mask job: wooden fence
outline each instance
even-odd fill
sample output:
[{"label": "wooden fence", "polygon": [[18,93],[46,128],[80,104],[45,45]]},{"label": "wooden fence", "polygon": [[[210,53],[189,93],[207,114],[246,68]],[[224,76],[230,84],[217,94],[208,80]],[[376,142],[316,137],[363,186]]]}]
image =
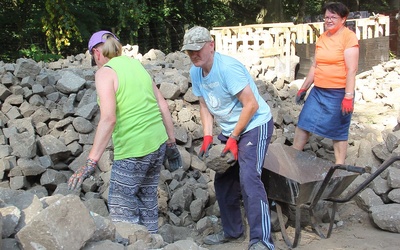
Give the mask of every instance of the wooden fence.
[{"label": "wooden fence", "polygon": [[[283,23],[261,24],[224,27],[216,27],[211,30],[211,34],[214,38],[216,51],[233,56],[248,52],[249,50],[256,51],[261,58],[266,57],[280,57],[281,61],[285,63],[285,76],[290,78],[292,69],[292,65],[291,58],[296,55],[295,44],[312,44],[316,42],[320,34],[324,32],[324,23],[321,22],[303,24]],[[355,19],[348,19],[347,26],[355,32],[359,40],[366,39],[376,38],[384,36],[389,36],[389,16],[377,15],[369,18]]]}]

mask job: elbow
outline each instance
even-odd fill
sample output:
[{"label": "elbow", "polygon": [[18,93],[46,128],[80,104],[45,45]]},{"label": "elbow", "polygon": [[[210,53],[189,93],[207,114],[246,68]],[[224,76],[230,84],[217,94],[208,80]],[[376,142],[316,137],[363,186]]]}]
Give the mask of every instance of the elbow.
[{"label": "elbow", "polygon": [[107,124],[109,126],[114,127],[116,123],[116,116],[107,116],[109,117],[105,117],[102,119],[101,120],[103,124]]},{"label": "elbow", "polygon": [[259,104],[257,103],[255,103],[254,108],[256,111],[259,109]]},{"label": "elbow", "polygon": [[110,117],[109,121],[110,125],[112,125],[114,127],[116,123],[116,121],[117,121],[115,116],[111,117]]},{"label": "elbow", "polygon": [[110,124],[113,128],[114,127],[116,123],[116,119],[112,119],[111,121],[110,119]]},{"label": "elbow", "polygon": [[353,67],[355,68],[348,68],[347,70],[347,74],[353,75],[357,75],[356,74],[358,70],[358,67]]},{"label": "elbow", "polygon": [[251,107],[252,112],[253,114],[256,113],[259,108],[259,104],[256,102],[254,102]]}]

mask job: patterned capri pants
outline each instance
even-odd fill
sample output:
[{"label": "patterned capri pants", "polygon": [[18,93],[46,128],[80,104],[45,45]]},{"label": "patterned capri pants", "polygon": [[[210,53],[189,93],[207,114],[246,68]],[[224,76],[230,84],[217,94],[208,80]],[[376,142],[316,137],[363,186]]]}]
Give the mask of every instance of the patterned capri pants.
[{"label": "patterned capri pants", "polygon": [[164,142],[159,149],[145,156],[118,160],[114,161],[111,172],[110,186],[108,200],[108,205],[112,222],[127,222],[146,226],[150,233],[158,233],[158,199],[157,190],[161,167],[164,161],[166,146]]}]

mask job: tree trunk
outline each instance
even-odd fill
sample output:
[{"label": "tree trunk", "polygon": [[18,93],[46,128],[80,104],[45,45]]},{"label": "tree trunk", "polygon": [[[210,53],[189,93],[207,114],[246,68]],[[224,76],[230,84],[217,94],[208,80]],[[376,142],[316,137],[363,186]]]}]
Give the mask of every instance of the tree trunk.
[{"label": "tree trunk", "polygon": [[305,12],[306,8],[306,1],[304,0],[300,0],[298,1],[299,7],[299,11],[297,17],[295,21],[295,24],[304,23]]},{"label": "tree trunk", "polygon": [[283,16],[282,1],[268,0],[263,0],[262,2],[268,11],[265,16],[264,21],[266,23],[273,23],[280,22],[282,19],[283,21]]}]

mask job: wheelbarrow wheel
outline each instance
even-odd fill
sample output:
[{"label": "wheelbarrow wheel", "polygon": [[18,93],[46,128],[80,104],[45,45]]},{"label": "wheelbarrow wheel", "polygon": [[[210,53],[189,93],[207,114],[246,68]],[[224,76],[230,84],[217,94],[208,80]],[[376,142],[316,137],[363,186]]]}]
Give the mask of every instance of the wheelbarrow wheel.
[{"label": "wheelbarrow wheel", "polygon": [[[286,209],[286,213],[285,210],[283,213],[287,215],[289,219],[288,220],[288,225],[293,227],[297,226],[295,225],[296,221],[296,212],[297,206],[295,205],[288,204]],[[302,215],[300,219],[300,223],[301,227],[305,227],[305,226],[309,225],[310,218],[309,214],[307,210],[303,208],[300,208],[301,212]]]},{"label": "wheelbarrow wheel", "polygon": [[281,231],[280,221],[279,221],[277,209],[276,203],[277,204],[278,202],[282,210],[282,215],[284,223],[284,228],[286,228],[288,227],[289,219],[289,209],[288,204],[280,202],[275,201],[271,201],[273,202],[270,202],[271,212],[270,216],[271,218],[271,228],[272,232],[277,232]]},{"label": "wheelbarrow wheel", "polygon": [[[281,227],[279,217],[277,212],[273,210],[271,212],[271,231],[273,232],[277,232],[281,231]],[[284,214],[283,213],[283,217],[284,227],[287,228],[288,226],[288,217]]]},{"label": "wheelbarrow wheel", "polygon": [[288,222],[289,217],[283,213],[284,210],[287,215],[288,214],[290,210],[289,208],[289,204],[281,203],[276,203],[276,212],[278,217],[280,232],[281,230],[282,237],[288,247],[293,248],[297,247],[298,243],[300,240],[301,227],[300,223],[301,213],[299,205],[295,207],[295,232],[293,236],[289,236],[287,232]]}]

